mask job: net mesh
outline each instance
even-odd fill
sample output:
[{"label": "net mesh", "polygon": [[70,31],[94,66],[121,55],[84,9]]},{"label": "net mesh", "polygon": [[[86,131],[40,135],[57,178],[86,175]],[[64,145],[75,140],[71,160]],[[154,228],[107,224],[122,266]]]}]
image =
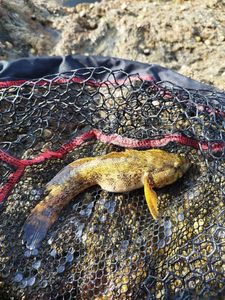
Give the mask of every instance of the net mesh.
[{"label": "net mesh", "polygon": [[[91,68],[26,82],[0,89],[0,184],[2,200],[0,230],[0,299],[9,299],[184,299],[223,298],[225,293],[225,230],[224,185],[225,105],[223,93],[208,91],[185,90],[168,82],[155,83],[143,80],[136,74],[129,75],[122,71],[111,71],[107,69]],[[144,197],[143,189],[125,193],[115,194],[93,187],[78,195],[61,214],[59,219],[49,231],[39,249],[27,248],[22,239],[22,227],[31,210],[43,197],[45,185],[67,164],[79,158],[100,155],[115,151],[123,151],[128,147],[150,147],[162,147],[170,152],[185,154],[191,162],[191,168],[178,183],[158,190],[160,218],[155,222],[149,213]],[[103,82],[96,79],[102,72],[108,78]]]}]

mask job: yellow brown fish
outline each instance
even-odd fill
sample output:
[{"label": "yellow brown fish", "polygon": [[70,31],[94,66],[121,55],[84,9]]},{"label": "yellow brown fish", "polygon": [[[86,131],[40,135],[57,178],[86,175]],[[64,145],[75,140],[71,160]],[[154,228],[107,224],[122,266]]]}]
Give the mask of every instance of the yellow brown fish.
[{"label": "yellow brown fish", "polygon": [[48,183],[46,187],[48,194],[41,202],[36,205],[27,219],[23,227],[24,233],[24,240],[30,248],[36,248],[45,237],[49,228],[56,222],[62,209],[77,195],[88,188],[98,184],[103,190],[117,193],[128,192],[139,188],[144,187],[145,198],[150,212],[153,218],[157,220],[158,214],[157,196],[153,188],[160,188],[173,183],[184,175],[189,166],[188,161],[183,157],[177,154],[171,153],[158,149],[152,149],[143,151],[133,150],[127,150],[124,152],[112,152],[108,154],[100,156],[83,158],[75,161],[66,166]]}]

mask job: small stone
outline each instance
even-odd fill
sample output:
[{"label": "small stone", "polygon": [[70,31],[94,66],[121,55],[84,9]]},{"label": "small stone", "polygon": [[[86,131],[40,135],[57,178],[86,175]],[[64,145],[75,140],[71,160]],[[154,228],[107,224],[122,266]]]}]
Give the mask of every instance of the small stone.
[{"label": "small stone", "polygon": [[106,221],[106,216],[104,215],[102,215],[99,219],[100,222],[103,223]]},{"label": "small stone", "polygon": [[0,49],[5,49],[6,47],[6,45],[1,42],[0,43]]},{"label": "small stone", "polygon": [[53,249],[50,253],[50,254],[52,257],[56,257],[57,253],[55,249]]},{"label": "small stone", "polygon": [[159,240],[158,243],[158,248],[164,248],[165,246],[165,240]]},{"label": "small stone", "polygon": [[48,283],[47,280],[43,280],[41,283],[41,287],[43,288],[47,287]]},{"label": "small stone", "polygon": [[121,288],[121,293],[126,293],[128,290],[128,288],[126,284],[123,284]]},{"label": "small stone", "polygon": [[19,272],[15,274],[17,275],[14,276],[14,281],[17,282],[21,282],[23,278],[23,274]]},{"label": "small stone", "polygon": [[60,265],[59,267],[58,265],[57,272],[59,273],[63,273],[65,270],[65,266],[64,265]]},{"label": "small stone", "polygon": [[147,48],[145,48],[143,52],[145,55],[149,55],[150,54],[150,50]]},{"label": "small stone", "polygon": [[200,36],[196,36],[195,39],[196,42],[200,42],[201,41],[201,37]]},{"label": "small stone", "polygon": [[8,49],[12,49],[13,47],[12,43],[11,43],[8,41],[6,41],[5,44]]},{"label": "small stone", "polygon": [[68,262],[72,262],[74,258],[74,257],[73,253],[69,252],[68,252],[66,256],[66,261]]},{"label": "small stone", "polygon": [[85,17],[86,13],[85,11],[80,11],[79,14],[80,19],[81,18]]},{"label": "small stone", "polygon": [[51,245],[52,245],[52,244],[54,240],[55,239],[51,236],[48,241],[48,244]]},{"label": "small stone", "polygon": [[101,8],[97,8],[97,15],[98,17],[102,17],[104,13],[104,10]]},{"label": "small stone", "polygon": [[177,216],[178,221],[181,222],[184,220],[184,214],[183,213],[179,213]]},{"label": "small stone", "polygon": [[24,253],[25,258],[26,257],[30,257],[31,255],[31,251],[30,250],[26,250]]},{"label": "small stone", "polygon": [[30,277],[27,281],[27,285],[29,286],[33,286],[36,280],[36,277],[34,276],[32,277]]},{"label": "small stone", "polygon": [[223,42],[225,40],[225,36],[221,35],[218,37],[218,41],[221,42]]},{"label": "small stone", "polygon": [[87,25],[87,29],[93,30],[97,28],[97,24],[95,20],[90,20]]},{"label": "small stone", "polygon": [[34,248],[36,249],[32,249],[31,254],[33,256],[37,256],[38,254],[38,249]]},{"label": "small stone", "polygon": [[30,52],[33,56],[36,52],[37,51],[33,48],[32,49],[31,47]]},{"label": "small stone", "polygon": [[170,229],[166,229],[164,232],[166,237],[170,237],[172,234],[172,230]]},{"label": "small stone", "polygon": [[48,138],[52,136],[52,131],[48,129],[44,129],[43,133],[43,137],[46,138]]},{"label": "small stone", "polygon": [[205,44],[209,46],[212,45],[212,41],[208,39],[206,41],[205,39]]},{"label": "small stone", "polygon": [[35,261],[32,265],[33,268],[37,270],[40,268],[41,264],[41,260],[37,260],[39,261]]},{"label": "small stone", "polygon": [[126,250],[129,244],[129,240],[125,240],[121,242],[121,250]]},{"label": "small stone", "polygon": [[27,285],[27,280],[25,279],[21,282],[20,287],[20,288],[24,289]]},{"label": "small stone", "polygon": [[165,229],[170,229],[172,226],[172,224],[170,220],[166,220],[168,221],[165,221],[164,225]]}]

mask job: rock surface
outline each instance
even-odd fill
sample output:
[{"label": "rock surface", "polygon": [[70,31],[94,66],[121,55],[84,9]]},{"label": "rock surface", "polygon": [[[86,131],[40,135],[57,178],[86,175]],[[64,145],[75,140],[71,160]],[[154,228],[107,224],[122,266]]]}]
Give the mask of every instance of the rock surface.
[{"label": "rock surface", "polygon": [[0,19],[0,59],[13,59],[25,56],[43,55],[94,54],[114,56],[150,63],[156,63],[174,70],[200,81],[212,84],[225,90],[225,0],[207,0],[203,1],[197,0],[152,1],[148,0],[124,0],[122,4],[120,0],[105,0],[91,4],[84,3],[71,8],[63,7],[59,0],[46,1],[42,0],[0,0],[1,4]]}]

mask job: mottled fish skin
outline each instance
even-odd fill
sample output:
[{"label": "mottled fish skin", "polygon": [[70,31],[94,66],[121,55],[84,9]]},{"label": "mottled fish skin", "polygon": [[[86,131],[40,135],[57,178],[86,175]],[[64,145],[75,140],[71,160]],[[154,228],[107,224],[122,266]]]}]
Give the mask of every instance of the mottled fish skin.
[{"label": "mottled fish skin", "polygon": [[174,182],[181,177],[189,167],[189,163],[181,156],[158,149],[153,149],[144,151],[132,150],[127,150],[124,152],[113,152],[105,155],[94,157],[83,158],[73,162],[65,167],[47,184],[46,188],[48,194],[32,211],[25,223],[23,228],[24,232],[23,238],[29,248],[37,248],[46,235],[48,230],[57,219],[62,209],[77,195],[91,186],[98,185],[104,190],[117,193],[131,191],[143,187],[143,178],[146,173],[150,176],[152,187],[161,188]]}]

